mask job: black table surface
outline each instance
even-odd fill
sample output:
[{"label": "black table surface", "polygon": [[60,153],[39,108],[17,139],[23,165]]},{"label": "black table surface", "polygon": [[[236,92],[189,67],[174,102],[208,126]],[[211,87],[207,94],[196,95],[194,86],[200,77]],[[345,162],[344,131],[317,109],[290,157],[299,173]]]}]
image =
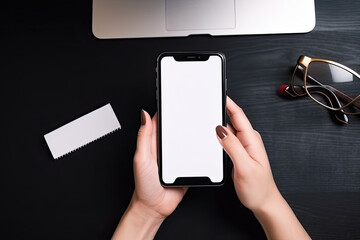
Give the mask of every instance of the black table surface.
[{"label": "black table surface", "polygon": [[[305,34],[291,34],[217,37],[199,36],[172,38],[98,40],[92,34],[92,1],[5,1],[0,8],[1,113],[0,210],[0,239],[109,239],[128,204],[134,188],[132,162],[140,120],[140,110],[145,109],[151,114],[156,113],[155,76],[156,56],[165,51],[215,50],[223,52],[227,59],[228,94],[244,109],[255,129],[261,133],[278,187],[295,212],[299,219],[313,239],[360,239],[360,116],[350,116],[350,125],[339,125],[333,121],[329,112],[307,97],[296,99],[282,98],[277,92],[280,85],[289,83],[292,70],[300,55],[330,59],[360,71],[360,1],[316,0],[316,27],[312,32]],[[237,199],[230,174],[222,187],[190,189],[173,214],[165,220],[154,239],[265,239],[264,232],[254,216]],[[122,129],[58,160],[53,159],[42,135],[107,103],[111,104],[121,124]]]}]

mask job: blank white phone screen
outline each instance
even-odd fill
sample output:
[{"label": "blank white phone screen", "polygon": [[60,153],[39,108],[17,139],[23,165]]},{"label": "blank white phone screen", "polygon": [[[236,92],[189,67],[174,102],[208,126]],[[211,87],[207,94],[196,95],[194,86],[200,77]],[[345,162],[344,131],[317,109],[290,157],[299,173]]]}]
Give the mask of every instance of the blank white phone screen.
[{"label": "blank white phone screen", "polygon": [[222,98],[223,87],[222,82],[222,58],[216,55],[212,55],[205,61],[177,61],[171,56],[166,56],[161,59],[161,82],[161,102],[160,100],[161,107],[162,157],[162,173],[163,181],[168,184],[172,184],[179,177],[208,177],[214,184],[223,181],[223,150],[217,139],[215,129],[217,125],[222,125],[222,117],[223,113]]}]

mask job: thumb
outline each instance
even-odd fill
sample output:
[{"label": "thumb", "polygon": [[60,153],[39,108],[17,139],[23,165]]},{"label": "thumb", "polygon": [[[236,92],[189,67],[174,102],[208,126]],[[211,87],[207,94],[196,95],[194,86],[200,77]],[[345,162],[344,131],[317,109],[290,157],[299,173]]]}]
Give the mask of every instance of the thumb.
[{"label": "thumb", "polygon": [[141,110],[141,125],[139,131],[138,130],[137,143],[136,154],[140,154],[142,159],[146,159],[147,156],[150,156],[151,152],[152,131],[152,125],[151,118],[148,113],[144,110]]}]

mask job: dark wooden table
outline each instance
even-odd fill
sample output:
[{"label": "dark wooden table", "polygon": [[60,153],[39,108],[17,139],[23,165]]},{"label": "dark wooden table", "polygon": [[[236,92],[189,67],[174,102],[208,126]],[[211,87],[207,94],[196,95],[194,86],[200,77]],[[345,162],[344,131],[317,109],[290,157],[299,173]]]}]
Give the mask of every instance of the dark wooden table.
[{"label": "dark wooden table", "polygon": [[[291,72],[300,54],[330,59],[360,71],[360,1],[316,0],[317,24],[312,33],[304,34],[215,37],[201,36],[182,38],[137,39],[125,40],[98,40],[91,33],[92,1],[62,1],[16,1],[2,3],[0,18],[1,100],[0,222],[0,239],[109,239],[128,204],[134,187],[132,161],[140,119],[140,109],[144,108],[152,114],[156,113],[155,90],[155,69],[157,55],[164,51],[195,50],[214,50],[223,52],[227,58],[228,93],[245,111],[254,126],[261,134],[265,143],[277,185],[313,239],[360,239],[360,116],[351,116],[349,125],[341,126],[332,120],[328,111],[317,105],[308,98],[291,99],[280,97],[277,93],[279,86],[290,82]],[[223,187],[190,189],[176,210],[161,226],[155,239],[265,239],[263,231],[251,212],[241,205],[235,194],[230,176]],[[61,159],[54,161],[43,138],[44,134],[107,103],[111,103],[123,128],[119,131],[97,141]]]}]

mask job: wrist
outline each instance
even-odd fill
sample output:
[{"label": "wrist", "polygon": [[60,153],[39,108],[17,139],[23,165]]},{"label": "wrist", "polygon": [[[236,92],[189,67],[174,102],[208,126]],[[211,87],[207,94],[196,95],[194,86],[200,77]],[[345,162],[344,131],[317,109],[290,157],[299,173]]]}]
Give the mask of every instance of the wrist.
[{"label": "wrist", "polygon": [[135,194],[134,194],[129,205],[128,210],[133,214],[147,221],[148,222],[155,224],[159,223],[161,224],[165,219],[167,217],[160,214],[151,208],[152,207],[147,206],[141,202]]},{"label": "wrist", "polygon": [[254,209],[252,209],[252,211],[256,217],[263,215],[266,215],[271,214],[272,211],[278,207],[279,207],[284,204],[286,204],[286,202],[277,188],[275,188],[272,192],[263,203],[263,204]]},{"label": "wrist", "polygon": [[133,196],[133,197],[128,207],[120,221],[118,226],[113,235],[112,240],[132,239],[143,240],[150,240],[155,237],[156,233],[163,221],[164,221],[165,217],[158,216],[152,212],[149,208],[145,206]]},{"label": "wrist", "polygon": [[309,235],[306,232],[290,207],[279,191],[278,190],[260,207],[253,211],[255,216],[261,224],[268,239],[310,239]]}]

